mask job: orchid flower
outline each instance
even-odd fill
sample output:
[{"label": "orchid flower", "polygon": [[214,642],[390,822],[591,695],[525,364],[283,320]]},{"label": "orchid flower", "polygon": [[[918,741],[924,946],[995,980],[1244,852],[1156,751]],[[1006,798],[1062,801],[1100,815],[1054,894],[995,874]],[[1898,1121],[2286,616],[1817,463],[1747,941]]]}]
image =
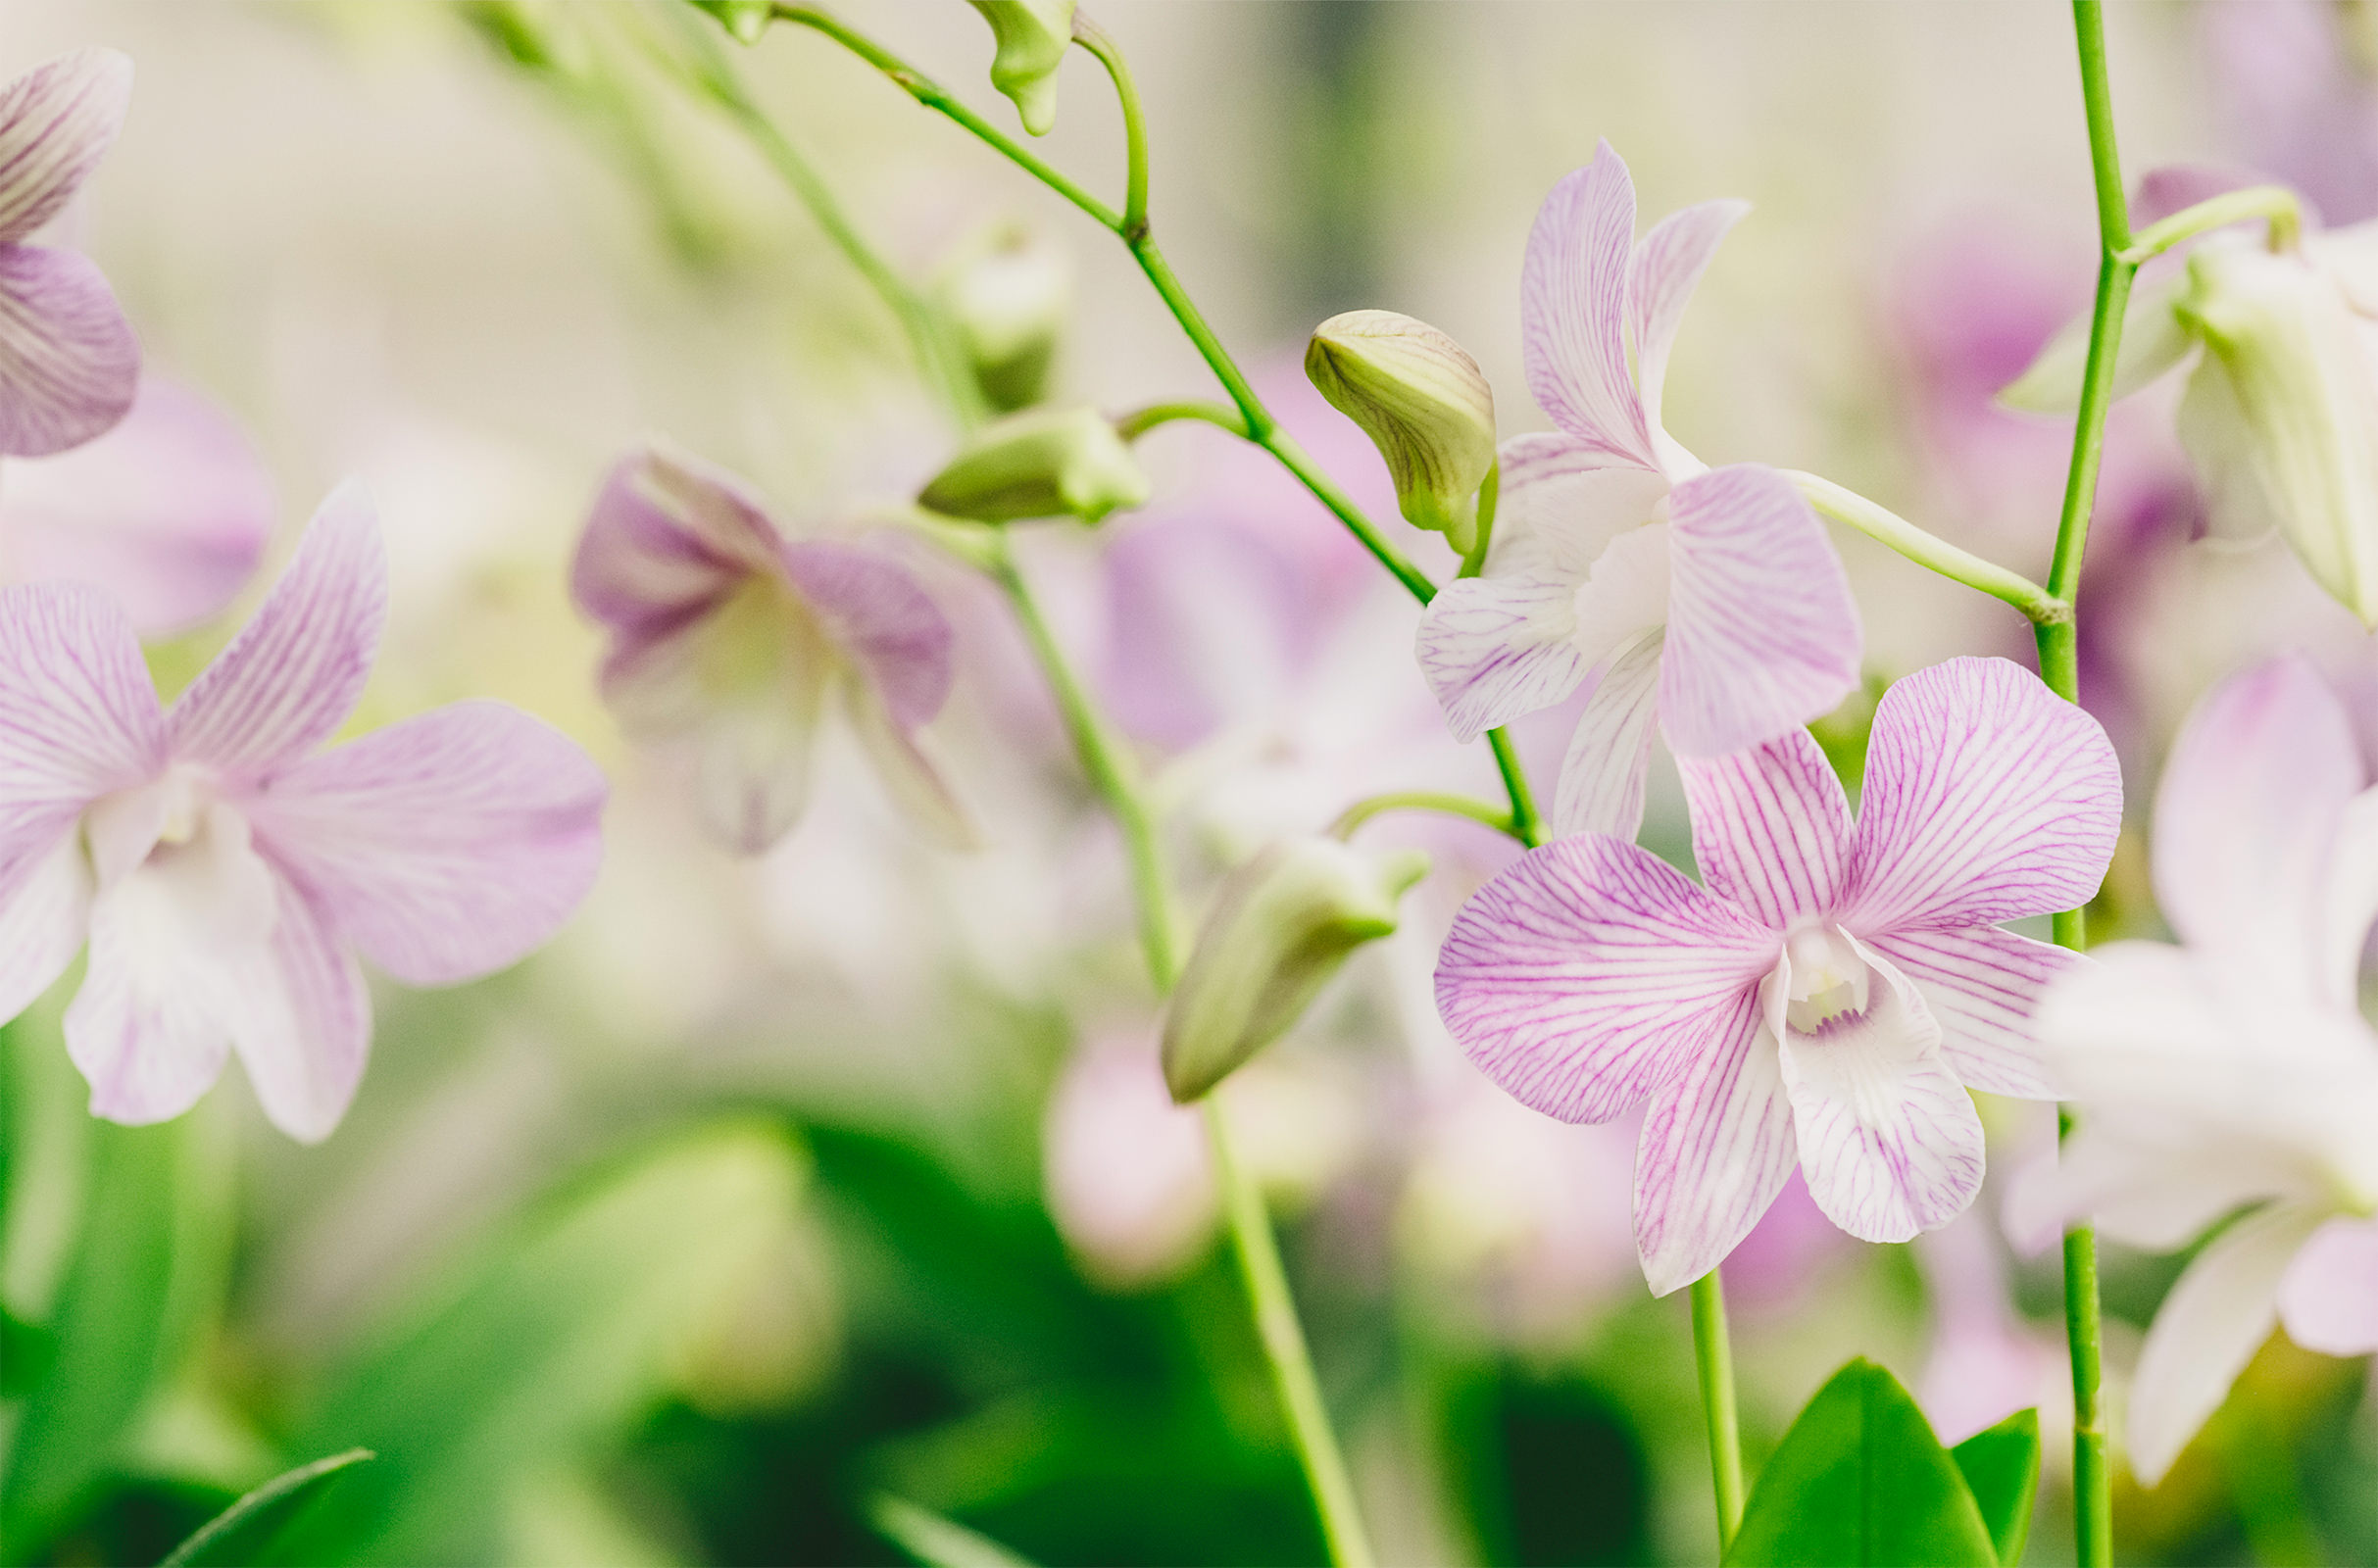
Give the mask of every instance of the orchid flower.
[{"label": "orchid flower", "polygon": [[1418,634],[1419,662],[1461,740],[1562,701],[1584,681],[1594,682],[1561,771],[1553,819],[1559,833],[1597,831],[1631,839],[1640,824],[1654,717],[1678,757],[1717,758],[1771,739],[1832,709],[1857,683],[1862,639],[1842,567],[1808,503],[1775,470],[1750,464],[1709,470],[1661,428],[1660,404],[1670,348],[1692,288],[1746,204],[1721,200],[1684,209],[1634,241],[1635,198],[1627,168],[1605,142],[1592,164],[1562,179],[1541,209],[1527,247],[1522,295],[1526,379],[1557,431],[1514,438],[1501,448],[1501,505],[1481,575],[1448,584],[1429,606]]},{"label": "orchid flower", "polygon": [[572,593],[581,609],[613,633],[601,679],[604,697],[631,736],[688,749],[695,759],[699,807],[711,833],[741,854],[759,854],[790,830],[808,803],[811,750],[830,698],[839,703],[892,792],[948,841],[967,840],[966,814],[916,742],[914,731],[938,711],[952,684],[951,626],[910,571],[875,553],[837,542],[788,539],[741,480],[691,458],[653,444],[619,464],[596,502],[573,565]]},{"label": "orchid flower", "polygon": [[355,953],[410,985],[454,984],[509,965],[544,942],[580,902],[598,870],[605,780],[577,745],[529,715],[491,701],[455,704],[316,755],[359,700],[385,618],[385,565],[373,511],[358,486],[345,486],[326,501],[260,612],[170,709],[161,709],[125,613],[84,584],[47,583],[0,589],[0,1019],[15,1016],[51,985],[88,941],[88,967],[64,1019],[67,1050],[91,1086],[92,1112],[123,1123],[158,1122],[187,1110],[236,1050],[269,1118],[290,1136],[312,1143],[334,1129],[357,1087],[371,1041],[371,1010]]},{"label": "orchid flower", "polygon": [[55,58],[0,86],[0,456],[40,456],[61,452],[101,434],[121,418],[134,400],[140,357],[138,344],[98,268],[79,253],[24,243],[61,211],[112,145],[124,118],[132,74],[131,61],[113,50],[85,49]]},{"label": "orchid flower", "polygon": [[2112,750],[2096,721],[2008,661],[1964,658],[1930,667],[1893,685],[1876,711],[1858,817],[1814,741],[1798,730],[1727,759],[1681,760],[1703,888],[1628,841],[1586,834],[1534,850],[1479,891],[1455,922],[1436,971],[1440,1012],[1472,1060],[1518,1100],[1562,1121],[1603,1123],[1649,1100],[1636,1161],[1635,1232],[1651,1289],[1662,1296],[1715,1267],[1771,1203],[1798,1162],[1817,1205],[1840,1228],[1864,1240],[1900,1242],[1948,1222],[1974,1198],[1984,1171],[1983,1130],[1965,1088],[2038,1100],[2056,1096],[2028,1029],[2037,995],[2076,960],[2067,952],[1999,929],[1998,922],[2078,906],[2097,890],[2116,837],[2122,796]]},{"label": "orchid flower", "polygon": [[2159,905],[2182,943],[2116,942],[2050,991],[2037,1016],[2042,1049],[2081,1108],[2056,1169],[2019,1204],[2052,1219],[2093,1216],[2104,1234],[2142,1248],[2176,1250],[2242,1205],[2262,1205],[2219,1233],[2183,1272],[2158,1312],[2138,1360],[2127,1420],[2131,1467],[2147,1484],[2160,1480],[2278,1321],[2303,1347],[2344,1355],[2378,1350],[2378,1038],[2356,1008],[2357,965],[2378,906],[2378,803],[2342,706],[2302,659],[2287,656],[2226,682],[2201,704],[2173,749],[2156,799],[2153,868]]}]

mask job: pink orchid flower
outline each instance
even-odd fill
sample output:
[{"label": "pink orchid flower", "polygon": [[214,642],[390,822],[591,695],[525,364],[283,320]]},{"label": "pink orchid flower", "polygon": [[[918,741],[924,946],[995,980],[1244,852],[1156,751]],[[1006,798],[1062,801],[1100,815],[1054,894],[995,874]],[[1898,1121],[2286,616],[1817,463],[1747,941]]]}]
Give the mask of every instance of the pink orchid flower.
[{"label": "pink orchid flower", "polygon": [[1817,745],[1802,730],[1726,759],[1681,760],[1703,888],[1630,842],[1591,833],[1534,850],[1477,893],[1454,924],[1436,970],[1440,1012],[1473,1061],[1523,1103],[1567,1122],[1606,1122],[1649,1099],[1636,1163],[1635,1235],[1652,1291],[1661,1296],[1711,1270],[1759,1219],[1798,1163],[1817,1205],[1841,1229],[1868,1241],[1902,1241],[1946,1223],[1971,1201],[1983,1176],[1983,1131],[1965,1087],[2026,1098],[2054,1098],[2028,1030],[2033,1002],[2072,956],[1999,928],[1998,922],[2077,906],[2097,890],[2118,831],[2121,780],[2099,724],[2007,661],[1959,658],[1893,685],[1876,713],[1858,819]]},{"label": "pink orchid flower", "polygon": [[113,50],[85,49],[53,59],[0,87],[0,456],[41,456],[63,451],[103,433],[123,416],[134,399],[140,359],[138,344],[98,268],[78,253],[24,243],[62,210],[116,139],[126,110],[132,74],[131,61]]},{"label": "pink orchid flower", "polygon": [[953,681],[950,623],[910,571],[877,553],[837,542],[787,539],[751,490],[732,474],[653,444],[619,464],[598,498],[575,559],[571,591],[581,609],[613,633],[601,677],[603,696],[631,736],[691,751],[703,821],[721,842],[744,855],[759,854],[791,830],[808,802],[811,753],[829,700],[839,704],[894,795],[943,840],[963,844],[971,836],[966,813],[915,740],[915,731],[941,709]]},{"label": "pink orchid flower", "polygon": [[2263,1205],[2221,1232],[2188,1266],[2163,1301],[2140,1353],[2126,1421],[2132,1468],[2145,1483],[2158,1482],[2278,1322],[2304,1347],[2346,1356],[2378,1350],[2378,1038],[2357,1009],[2358,965],[2378,906],[2378,802],[2343,706],[2302,659],[2287,656],[2230,680],[2202,702],[2172,751],[2156,797],[2153,869],[2159,905],[2182,945],[2123,941],[2095,951],[2098,962],[2063,979],[2048,994],[2037,1018],[2042,1048],[2081,1109],[2056,1168],[2017,1205],[2056,1219],[2092,1215],[2106,1235],[2146,1249],[2176,1250],[2245,1203]]},{"label": "pink orchid flower", "polygon": [[1605,142],[1591,165],[1563,178],[1544,204],[1528,243],[1522,292],[1526,379],[1557,431],[1515,438],[1502,447],[1501,504],[1482,575],[1447,584],[1427,610],[1418,634],[1419,662],[1461,740],[1561,701],[1586,680],[1594,682],[1561,771],[1553,820],[1560,833],[1597,831],[1631,838],[1639,827],[1654,719],[1678,757],[1717,758],[1768,740],[1829,710],[1856,685],[1862,643],[1840,561],[1806,499],[1773,469],[1750,464],[1710,470],[1669,437],[1660,422],[1664,370],[1687,299],[1724,234],[1748,209],[1737,201],[1709,202],[1669,216],[1636,242],[1634,191],[1625,166]]},{"label": "pink orchid flower", "polygon": [[604,779],[579,747],[537,719],[492,701],[455,704],[318,754],[359,700],[385,618],[385,566],[375,517],[358,485],[328,498],[260,612],[169,710],[160,708],[130,624],[117,604],[86,585],[52,583],[0,588],[0,1019],[15,1016],[53,983],[88,940],[87,972],[64,1019],[68,1052],[90,1084],[93,1113],[127,1124],[170,1119],[195,1103],[236,1050],[269,1118],[291,1137],[317,1142],[339,1122],[364,1070],[372,1020],[356,952],[409,985],[454,984],[510,965],[548,939],[589,889],[599,864]]}]

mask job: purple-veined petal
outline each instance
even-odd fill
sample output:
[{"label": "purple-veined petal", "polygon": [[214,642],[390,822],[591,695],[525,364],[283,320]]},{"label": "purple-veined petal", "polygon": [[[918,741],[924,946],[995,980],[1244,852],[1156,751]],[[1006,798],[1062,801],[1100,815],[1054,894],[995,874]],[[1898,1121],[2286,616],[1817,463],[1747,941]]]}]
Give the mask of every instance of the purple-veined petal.
[{"label": "purple-veined petal", "polygon": [[74,820],[70,815],[50,829],[48,848],[40,848],[37,835],[24,833],[0,855],[0,1021],[13,1019],[52,985],[81,949],[87,935],[92,880],[84,853],[74,832]]},{"label": "purple-veined petal", "polygon": [[1635,212],[1635,193],[1625,165],[1605,141],[1591,164],[1561,178],[1543,203],[1528,240],[1522,278],[1522,329],[1526,380],[1538,403],[1561,428],[1579,442],[1647,468],[1659,467],[1648,424],[1627,362],[1624,336]]},{"label": "purple-veined petal", "polygon": [[578,746],[549,725],[501,702],[463,702],[403,721],[302,761],[262,786],[249,805],[259,843],[308,893],[337,932],[387,973],[411,985],[450,985],[508,966],[549,939],[590,889],[601,859],[600,818],[608,788],[602,774]]},{"label": "purple-veined petal", "polygon": [[572,563],[571,595],[583,612],[619,632],[658,634],[674,628],[752,573],[773,569],[784,542],[757,497],[737,477],[659,443],[651,443],[615,465],[598,497]]},{"label": "purple-veined petal", "polygon": [[1629,337],[1635,353],[1635,378],[1648,426],[1659,428],[1666,365],[1687,303],[1724,236],[1751,209],[1746,201],[1727,199],[1701,203],[1669,215],[1647,231],[1631,252],[1628,286]]},{"label": "purple-veined petal", "polygon": [[1584,577],[1619,536],[1655,519],[1670,486],[1664,474],[1613,462],[1608,455],[1556,432],[1523,435],[1505,442],[1499,450],[1500,501],[1483,569],[1490,577],[1547,568],[1574,579]]},{"label": "purple-veined petal", "polygon": [[2242,1220],[2223,1233],[2191,1262],[2164,1299],[2143,1345],[2132,1387],[2126,1422],[2130,1464],[2143,1485],[2157,1485],[2195,1434],[2222,1403],[2234,1380],[2276,1326],[2279,1284],[2299,1247],[2323,1218],[2319,1211],[2296,1204],[2279,1204]]},{"label": "purple-veined petal", "polygon": [[1888,958],[1913,983],[1943,1033],[1942,1055],[1968,1088],[2020,1099],[2057,1099],[2062,1091],[2037,1040],[2033,1017],[2049,985],[2088,960],[2063,949],[1991,926],[1957,928],[1906,928],[1865,940],[1868,946]]},{"label": "purple-veined petal", "polygon": [[1558,783],[1553,823],[1557,837],[1600,832],[1631,843],[1641,827],[1645,805],[1645,784],[1656,718],[1661,634],[1654,630],[1620,651],[1596,676],[1565,754]]},{"label": "purple-veined petal", "polygon": [[1508,576],[1460,579],[1445,585],[1423,611],[1415,638],[1419,663],[1456,738],[1466,743],[1492,728],[1564,700],[1584,677],[1588,662],[1574,639],[1577,579],[1546,568]]},{"label": "purple-veined petal", "polygon": [[932,719],[945,702],[952,683],[952,627],[936,604],[907,568],[878,555],[844,544],[809,541],[787,546],[783,559],[789,577],[874,686],[891,720],[905,730]]},{"label": "purple-veined petal", "polygon": [[1639,1136],[1634,1205],[1638,1253],[1653,1296],[1665,1296],[1715,1268],[1748,1235],[1783,1189],[1797,1161],[1792,1109],[1781,1080],[1776,1043],[1760,1022],[1757,992],[1745,987],[1736,997],[1734,1012],[1713,1029],[1709,1048],[1655,1096]]},{"label": "purple-veined petal", "polygon": [[914,734],[893,719],[874,686],[848,676],[843,684],[844,706],[855,733],[887,792],[919,827],[945,847],[963,851],[979,847],[980,840],[969,811]]},{"label": "purple-veined petal", "polygon": [[1462,907],[1440,953],[1435,987],[1441,1016],[1474,1062],[1522,1102],[1564,1121],[1601,1122],[1620,1114],[1724,1043],[1717,1036],[1740,1012],[1741,993],[1773,964],[1777,938],[1703,891],[1648,853],[1611,838],[1590,835],[1556,842],[1528,854],[1489,882]]},{"label": "purple-veined petal", "polygon": [[134,67],[127,57],[113,49],[87,48],[55,57],[0,86],[0,243],[20,241],[55,217],[118,138],[127,107]]},{"label": "purple-veined petal", "polygon": [[2231,956],[2296,997],[2347,1005],[2352,974],[2338,975],[2324,938],[2328,875],[2344,808],[2365,783],[2359,752],[2343,707],[2307,662],[2289,655],[2230,679],[2201,701],[2172,747],[2156,795],[2152,862],[2158,904],[2174,930],[2190,945]]},{"label": "purple-veined petal", "polygon": [[1853,829],[1846,794],[1822,751],[1806,730],[1796,729],[1744,751],[1712,760],[1682,758],[1679,766],[1691,814],[1694,854],[1707,887],[1780,931],[1800,920],[1829,913],[1839,891]]},{"label": "purple-veined petal", "polygon": [[0,888],[5,888],[23,858],[42,856],[90,802],[153,777],[164,766],[164,723],[154,689],[134,635],[121,609],[99,592],[81,585],[48,584],[0,589]]},{"label": "purple-veined petal", "polygon": [[361,972],[322,909],[302,889],[275,876],[279,906],[270,942],[252,952],[239,969],[237,1003],[231,1015],[232,1041],[268,1119],[289,1137],[310,1145],[326,1138],[342,1117],[360,1083],[372,1035],[370,1002]]},{"label": "purple-veined petal", "polygon": [[98,267],[78,253],[33,246],[0,245],[0,456],[40,457],[64,451],[103,434],[123,417],[137,395],[140,346]]},{"label": "purple-veined petal", "polygon": [[2035,675],[2005,659],[1957,658],[1908,675],[1885,692],[1872,729],[1843,921],[1861,935],[1911,925],[1984,924],[2078,906],[2096,894],[2119,830],[2122,786],[2113,750],[2096,719],[2051,693]]},{"label": "purple-veined petal", "polygon": [[8,575],[24,581],[67,580],[90,583],[121,602],[141,636],[165,638],[219,614],[254,573],[272,532],[275,502],[271,476],[235,421],[205,398],[168,378],[146,374],[128,416],[108,434],[55,458],[11,463],[0,476],[0,533]]},{"label": "purple-veined petal", "polygon": [[328,737],[354,708],[370,671],[385,617],[386,565],[374,510],[361,483],[350,479],[331,493],[311,520],[293,558],[253,617],[173,705],[168,716],[173,753],[235,777],[261,774],[292,762]]},{"label": "purple-veined petal", "polygon": [[1971,1203],[1984,1174],[1984,1139],[1978,1113],[1940,1052],[1941,1029],[1910,983],[1869,949],[1859,952],[1873,971],[1866,1011],[1834,1018],[1811,1034],[1788,1033],[1781,1043],[1781,1075],[1792,1104],[1800,1158],[1811,1196],[1829,1219],[1854,1236],[1872,1242],[1903,1242],[1946,1223]]},{"label": "purple-veined petal", "polygon": [[2378,1219],[2339,1217],[2328,1220],[2299,1250],[2280,1281],[2278,1311],[2291,1339],[2304,1348],[2342,1357],[2378,1351]]},{"label": "purple-veined petal", "polygon": [[1863,637],[1840,563],[1810,506],[1794,486],[1770,468],[1744,464],[1703,473],[1678,485],[1669,497],[1671,582],[1660,697],[1662,730],[1679,757],[1719,757],[1768,740],[1830,710],[1857,685]]}]

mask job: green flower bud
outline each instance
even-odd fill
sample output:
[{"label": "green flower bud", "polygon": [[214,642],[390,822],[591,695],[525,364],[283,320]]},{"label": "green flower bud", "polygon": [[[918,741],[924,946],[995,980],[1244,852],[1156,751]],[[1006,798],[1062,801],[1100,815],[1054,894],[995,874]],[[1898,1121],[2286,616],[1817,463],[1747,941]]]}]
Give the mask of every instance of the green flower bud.
[{"label": "green flower bud", "polygon": [[1147,478],[1110,421],[1090,408],[1029,410],[996,419],[975,433],[953,461],[925,486],[918,499],[929,510],[981,522],[1003,522],[1071,514],[1086,523],[1096,523],[1113,511],[1143,506],[1151,493]]},{"label": "green flower bud", "polygon": [[1074,0],[968,0],[990,24],[996,40],[996,52],[990,74],[994,87],[1014,101],[1024,128],[1034,136],[1046,135],[1053,127],[1056,110],[1056,76],[1071,39]]},{"label": "green flower bud", "polygon": [[1448,335],[1416,319],[1390,312],[1364,310],[1335,316],[1313,331],[1306,359],[1306,372],[1327,401],[1365,430],[1384,459],[1395,483],[1403,515],[1416,527],[1447,533],[1457,549],[1467,550],[1474,519],[1471,500],[1495,463],[1495,418],[1491,390],[1473,359]]},{"label": "green flower bud", "polygon": [[1271,846],[1226,877],[1167,1008],[1161,1057],[1174,1102],[1186,1103],[1202,1097],[1291,1027],[1355,948],[1396,930],[1398,898],[1427,872],[1428,858],[1414,849],[1374,856],[1333,839],[1307,839]]},{"label": "green flower bud", "polygon": [[697,8],[710,14],[734,39],[747,45],[757,43],[766,30],[771,17],[771,0],[691,0]]},{"label": "green flower bud", "polygon": [[943,309],[956,327],[976,379],[992,407],[1005,413],[1036,404],[1044,396],[1066,320],[1072,290],[1071,269],[1063,249],[1035,238],[1019,225],[1002,222],[964,245],[943,270],[940,292]]}]

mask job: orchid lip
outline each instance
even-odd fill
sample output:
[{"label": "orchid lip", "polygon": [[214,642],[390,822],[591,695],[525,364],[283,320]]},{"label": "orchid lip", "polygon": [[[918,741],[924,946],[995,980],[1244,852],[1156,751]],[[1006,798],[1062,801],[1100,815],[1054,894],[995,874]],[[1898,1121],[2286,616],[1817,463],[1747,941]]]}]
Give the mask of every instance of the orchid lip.
[{"label": "orchid lip", "polygon": [[1870,1001],[1871,970],[1845,930],[1828,923],[1805,922],[1786,936],[1781,973],[1787,978],[1785,1023],[1794,1035],[1815,1036],[1836,1019],[1863,1014]]}]

